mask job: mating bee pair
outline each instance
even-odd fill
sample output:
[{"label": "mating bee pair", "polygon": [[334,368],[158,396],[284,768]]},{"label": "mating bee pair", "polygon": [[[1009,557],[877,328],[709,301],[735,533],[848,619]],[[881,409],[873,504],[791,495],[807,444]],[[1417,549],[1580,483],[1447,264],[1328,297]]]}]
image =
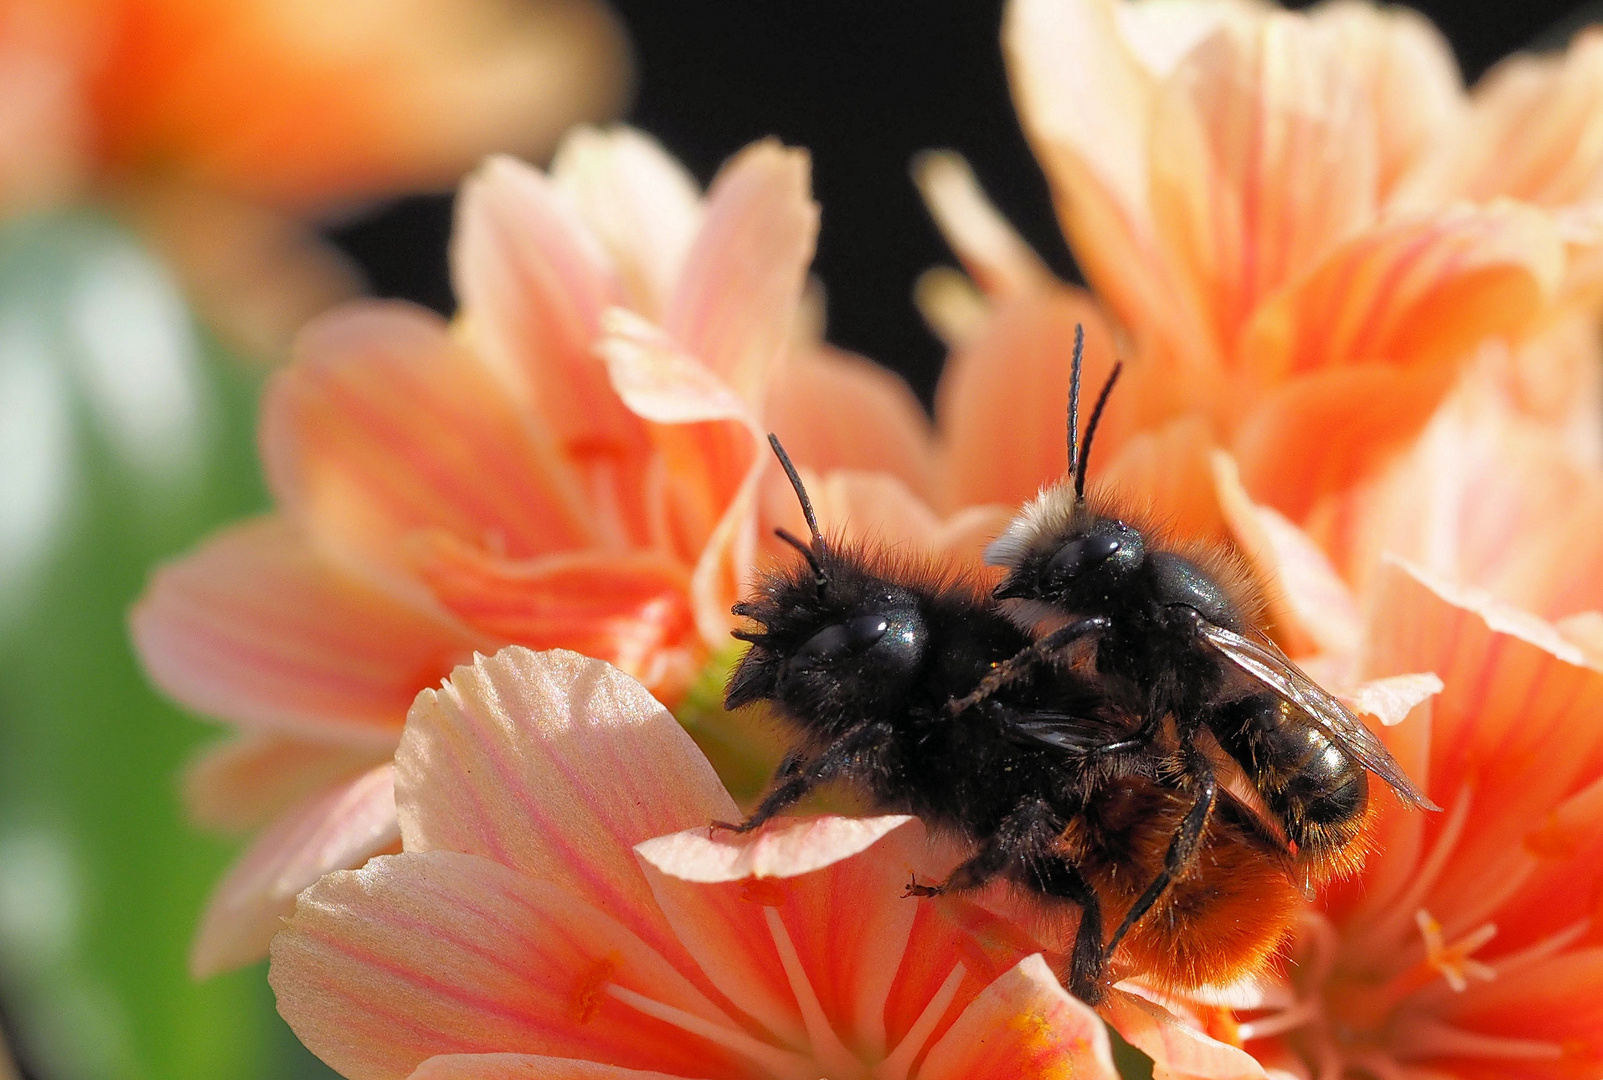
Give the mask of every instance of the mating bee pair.
[{"label": "mating bee pair", "polygon": [[729,678],[726,707],[771,702],[797,738],[763,801],[737,831],[753,830],[824,782],[851,781],[881,810],[910,812],[968,844],[970,854],[943,883],[909,887],[917,895],[973,890],[999,877],[1046,906],[1077,905],[1081,916],[1063,976],[1072,993],[1100,1001],[1117,952],[1123,969],[1178,987],[1222,983],[1256,969],[1274,951],[1295,914],[1301,889],[1354,869],[1362,862],[1371,770],[1413,806],[1432,807],[1378,740],[1341,703],[1311,681],[1262,633],[1250,580],[1227,551],[1174,545],[1084,489],[1094,431],[1120,371],[1116,366],[1076,444],[1083,333],[1076,332],[1069,408],[1069,466],[1064,482],[1030,503],[986,552],[1007,574],[989,594],[974,581],[886,551],[841,546],[822,537],[802,482],[775,437],[769,438],[799,498],[811,540],[778,531],[803,562],[770,572],[734,611],[760,627],[734,634],[753,646]]}]

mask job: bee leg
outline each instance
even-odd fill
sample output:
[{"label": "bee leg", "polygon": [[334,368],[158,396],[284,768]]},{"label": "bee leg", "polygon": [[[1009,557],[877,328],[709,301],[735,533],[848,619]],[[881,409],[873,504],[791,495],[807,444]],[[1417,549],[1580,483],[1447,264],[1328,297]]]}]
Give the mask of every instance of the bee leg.
[{"label": "bee leg", "polygon": [[1027,868],[1036,860],[1062,830],[1062,824],[1056,812],[1044,800],[1025,801],[1004,818],[993,833],[981,842],[974,853],[952,871],[944,882],[931,886],[912,884],[904,895],[931,896],[949,892],[965,892],[981,888],[1000,873],[1011,870],[1011,876],[1028,878]]},{"label": "bee leg", "polygon": [[1193,751],[1188,755],[1188,771],[1198,783],[1198,798],[1181,823],[1165,854],[1164,867],[1127,913],[1102,952],[1104,960],[1111,958],[1123,938],[1159,899],[1194,856],[1217,799],[1217,784],[1211,768],[1200,754]]},{"label": "bee leg", "polygon": [[871,723],[852,731],[804,766],[799,755],[789,755],[779,766],[775,778],[781,781],[764,798],[757,808],[745,821],[738,823],[713,821],[710,829],[746,833],[756,830],[772,818],[792,806],[814,788],[850,771],[858,762],[859,755],[865,750],[892,737],[893,733],[888,724]]},{"label": "bee leg", "polygon": [[1002,662],[983,678],[974,691],[964,697],[950,700],[946,707],[948,714],[955,716],[985,700],[1026,674],[1037,664],[1081,638],[1103,632],[1111,625],[1111,620],[1103,616],[1091,616],[1071,622],[1028,646],[1007,660]]},{"label": "bee leg", "polygon": [[1081,917],[1068,967],[1060,975],[1072,994],[1093,1006],[1100,1003],[1104,995],[1102,983],[1105,959],[1102,943],[1102,920],[1099,900],[1074,863],[1054,852],[1038,858],[1032,865],[1031,882],[1040,892],[1072,901],[1081,908]]}]

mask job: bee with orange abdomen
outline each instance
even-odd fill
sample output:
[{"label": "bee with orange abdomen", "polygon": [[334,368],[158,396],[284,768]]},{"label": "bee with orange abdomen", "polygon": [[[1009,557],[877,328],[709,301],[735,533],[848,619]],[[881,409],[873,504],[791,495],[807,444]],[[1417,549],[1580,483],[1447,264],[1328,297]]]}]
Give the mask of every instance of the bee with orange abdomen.
[{"label": "bee with orange abdomen", "polygon": [[[1142,753],[1101,753],[1141,736],[1146,704],[1134,683],[1081,665],[1044,662],[1016,666],[1006,683],[986,686],[994,672],[1038,644],[973,580],[888,554],[829,543],[819,532],[801,481],[773,439],[812,532],[808,541],[780,532],[801,560],[769,574],[735,611],[756,625],[736,634],[752,644],[726,687],[727,707],[769,702],[793,731],[797,742],[756,811],[732,830],[753,830],[822,783],[854,783],[877,809],[909,812],[968,845],[968,857],[941,884],[911,884],[909,895],[972,890],[1000,877],[1043,905],[1049,918],[1080,912],[1063,977],[1072,991],[1090,1002],[1100,1000],[1110,974],[1140,973],[1176,987],[1226,981],[1259,967],[1279,943],[1298,905],[1282,840],[1249,805],[1226,791],[1197,826],[1183,866],[1165,866],[1172,839],[1196,818],[1190,788],[1175,783],[1174,751],[1151,739]],[[1161,897],[1145,899],[1151,883],[1168,873]],[[1107,937],[1109,918],[1136,928]],[[1129,916],[1142,903],[1152,910],[1143,919]]]},{"label": "bee with orange abdomen", "polygon": [[1036,664],[1072,662],[1063,654],[1076,654],[1102,678],[1133,686],[1145,702],[1143,719],[1135,733],[1092,750],[1105,757],[1167,755],[1175,784],[1193,800],[1164,857],[1165,867],[1112,934],[1116,943],[1190,863],[1219,797],[1221,758],[1244,771],[1305,882],[1319,882],[1355,869],[1362,859],[1364,826],[1369,812],[1369,771],[1381,777],[1407,805],[1435,808],[1374,735],[1341,703],[1307,676],[1275,646],[1259,625],[1260,605],[1238,560],[1215,548],[1177,545],[1118,509],[1112,499],[1085,494],[1086,469],[1095,429],[1120,371],[1117,365],[1103,388],[1079,446],[1075,444],[1080,365],[1078,342],[1071,388],[1068,474],[1063,483],[1040,494],[988,548],[987,560],[1007,570],[993,597],[1012,602],[1022,624],[1036,629],[1046,617],[1057,624],[988,681],[988,690]]}]

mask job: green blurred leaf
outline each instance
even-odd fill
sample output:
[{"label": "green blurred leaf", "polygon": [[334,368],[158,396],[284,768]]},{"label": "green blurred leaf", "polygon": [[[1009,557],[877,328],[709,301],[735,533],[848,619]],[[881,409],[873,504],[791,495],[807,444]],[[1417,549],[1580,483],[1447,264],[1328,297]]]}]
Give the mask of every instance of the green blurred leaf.
[{"label": "green blurred leaf", "polygon": [[232,855],[229,846],[195,833],[183,820],[173,777],[197,745],[217,733],[159,698],[146,684],[128,647],[125,616],[154,561],[174,555],[218,524],[266,505],[252,445],[258,377],[199,337],[168,274],[132,237],[104,217],[80,211],[0,228],[0,993],[23,1059],[41,1080],[205,1077],[209,1080],[314,1075],[276,1018],[260,967],[197,985],[187,977],[184,958],[201,903]]}]

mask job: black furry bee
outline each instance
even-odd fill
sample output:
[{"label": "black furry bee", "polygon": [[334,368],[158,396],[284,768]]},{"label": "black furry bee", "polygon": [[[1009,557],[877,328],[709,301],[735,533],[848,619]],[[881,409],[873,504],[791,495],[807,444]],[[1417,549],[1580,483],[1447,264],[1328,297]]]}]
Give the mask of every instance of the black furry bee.
[{"label": "black furry bee", "polygon": [[1094,750],[1098,755],[1149,755],[1162,746],[1178,784],[1195,800],[1166,854],[1164,868],[1113,935],[1116,941],[1158,899],[1169,880],[1190,862],[1220,793],[1215,746],[1242,768],[1285,838],[1286,851],[1308,884],[1352,871],[1362,859],[1369,804],[1368,772],[1375,772],[1407,805],[1435,809],[1374,735],[1341,703],[1307,677],[1263,632],[1258,620],[1259,602],[1238,561],[1216,547],[1175,545],[1103,496],[1085,496],[1086,467],[1096,426],[1121,369],[1116,365],[1099,397],[1081,442],[1076,446],[1081,340],[1077,334],[1069,413],[1069,468],[1064,482],[1029,503],[987,551],[987,561],[1007,571],[993,598],[1012,602],[1022,623],[1034,627],[1045,617],[1061,624],[995,673],[976,693],[977,700],[1057,650],[1092,650],[1098,675],[1134,686],[1144,700],[1138,730]]},{"label": "black furry bee", "polygon": [[[773,704],[799,737],[760,805],[744,823],[717,825],[740,832],[755,829],[822,783],[852,781],[881,809],[910,812],[971,844],[971,855],[939,886],[910,884],[909,896],[968,890],[1000,877],[1033,897],[1076,905],[1081,913],[1064,976],[1071,991],[1092,1003],[1101,999],[1107,964],[1125,932],[1105,940],[1104,917],[1128,916],[1160,871],[1171,838],[1196,816],[1190,795],[1165,779],[1157,755],[1096,752],[1145,738],[1143,701],[1134,682],[1072,664],[1057,663],[975,581],[888,554],[839,546],[822,537],[802,483],[776,439],[769,436],[812,530],[809,542],[778,530],[802,561],[769,574],[735,612],[759,625],[735,634],[752,645],[729,679],[725,704],[731,710],[759,701]],[[1195,831],[1196,872],[1176,874],[1157,915],[1129,937],[1134,963],[1172,984],[1199,985],[1261,965],[1293,918],[1297,900],[1274,837],[1263,832],[1251,813],[1228,797]],[[1011,660],[1009,679],[980,691]],[[1017,663],[1034,649],[1039,662]]]}]

